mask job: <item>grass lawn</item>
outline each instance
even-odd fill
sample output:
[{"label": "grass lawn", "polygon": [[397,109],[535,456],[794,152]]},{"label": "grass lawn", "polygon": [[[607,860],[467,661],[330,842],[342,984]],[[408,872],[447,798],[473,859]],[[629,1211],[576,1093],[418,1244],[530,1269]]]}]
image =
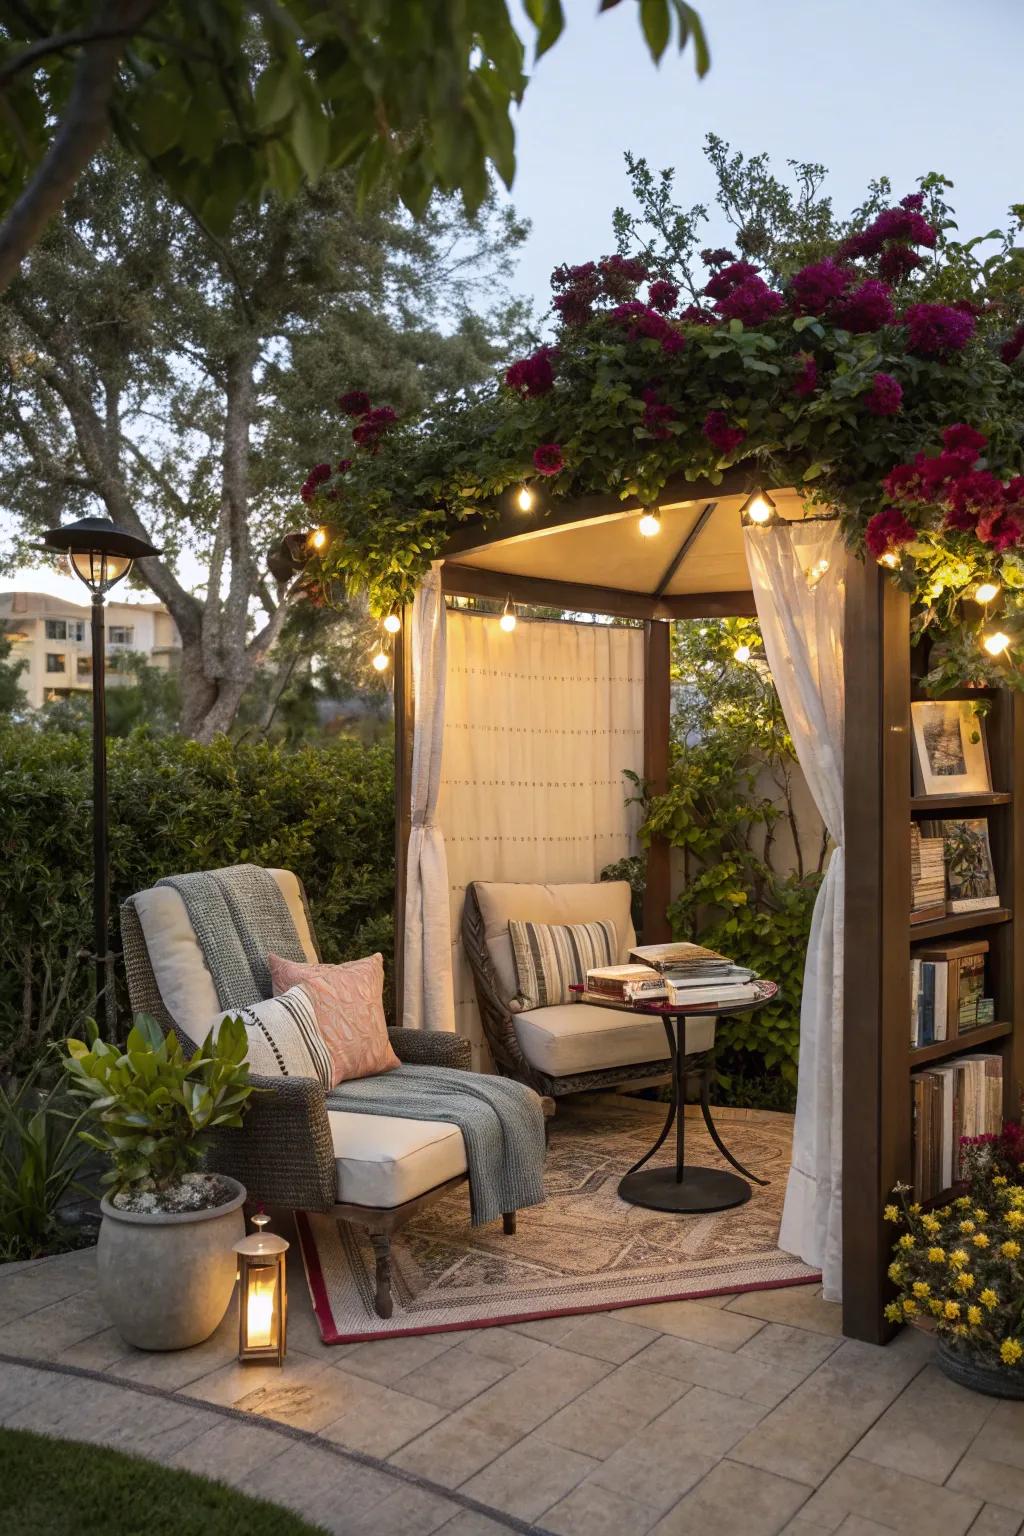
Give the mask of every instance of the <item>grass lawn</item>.
[{"label": "grass lawn", "polygon": [[56,1439],[21,1430],[0,1430],[0,1530],[12,1536],[194,1536],[322,1536],[322,1527],[314,1527],[284,1509],[197,1476],[102,1447]]}]

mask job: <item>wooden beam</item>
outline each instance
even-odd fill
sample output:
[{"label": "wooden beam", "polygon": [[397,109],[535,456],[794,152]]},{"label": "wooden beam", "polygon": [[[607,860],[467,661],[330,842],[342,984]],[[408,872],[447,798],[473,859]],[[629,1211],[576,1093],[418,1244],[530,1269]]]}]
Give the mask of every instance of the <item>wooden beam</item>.
[{"label": "wooden beam", "polygon": [[[492,509],[499,515],[485,525],[483,515],[473,515],[453,530],[443,552],[446,559],[487,546],[588,520],[640,511],[646,504],[636,497],[622,499],[612,492],[552,501],[545,506],[540,491],[541,504],[533,512],[524,513],[514,508],[511,492]],[[657,505],[664,507],[746,493],[760,483],[755,464],[735,466],[725,471],[718,485],[706,479],[688,481],[681,475],[670,477],[657,498]]]},{"label": "wooden beam", "polygon": [[745,617],[756,617],[756,610],[752,590],[666,595],[659,600],[659,607],[672,620],[696,618]]},{"label": "wooden beam", "polygon": [[664,596],[670,583],[709,520],[717,504],[715,500],[706,504],[692,527],[682,541],[678,549],[666,568],[653,594],[658,598]]},{"label": "wooden beam", "polygon": [[407,605],[401,614],[402,626],[395,638],[393,653],[394,665],[393,699],[395,744],[395,803],[394,985],[396,1024],[402,1024],[404,996],[404,943],[408,845],[411,828],[411,798],[414,709],[412,669],[412,605]]},{"label": "wooden beam", "polygon": [[503,602],[509,597],[514,602],[544,606],[575,612],[586,612],[638,619],[649,619],[659,611],[660,604],[650,595],[583,584],[510,574],[446,562],[442,569],[442,583],[445,594],[477,597]]},{"label": "wooden beam", "polygon": [[[670,759],[671,626],[668,622],[647,620],[644,631],[644,765],[643,776],[650,795],[664,794],[668,787]],[[647,853],[647,866],[643,910],[643,941],[648,944],[666,941],[671,937],[667,911],[671,898],[671,848],[665,837],[653,838]]]}]

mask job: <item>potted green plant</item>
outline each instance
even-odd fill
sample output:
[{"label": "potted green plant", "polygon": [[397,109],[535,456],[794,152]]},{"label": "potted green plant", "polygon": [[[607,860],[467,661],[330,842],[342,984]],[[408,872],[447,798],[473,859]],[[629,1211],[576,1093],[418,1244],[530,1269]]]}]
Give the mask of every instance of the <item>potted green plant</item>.
[{"label": "potted green plant", "polygon": [[199,1343],[217,1328],[227,1309],[237,1272],[233,1244],[244,1236],[244,1186],[225,1175],[200,1170],[200,1163],[210,1131],[239,1126],[250,1092],[245,1029],[239,1019],[226,1019],[192,1055],[186,1055],[173,1032],[165,1037],[154,1019],[139,1015],[123,1048],[100,1040],[91,1025],[88,1040],[68,1039],[67,1050],[72,1089],[87,1100],[94,1129],[78,1134],[110,1158],[97,1253],[98,1286],[101,1300],[116,1329],[129,1343],[148,1350],[180,1349]]},{"label": "potted green plant", "polygon": [[984,1394],[1024,1399],[1024,1126],[1010,1121],[999,1134],[966,1139],[961,1143],[962,1193],[934,1211],[908,1200],[908,1186],[896,1185],[897,1201],[886,1206],[885,1218],[904,1228],[896,1242],[889,1276],[898,1288],[898,1297],[885,1308],[889,1321],[908,1321],[934,1330],[939,1338],[938,1363],[949,1377]]}]

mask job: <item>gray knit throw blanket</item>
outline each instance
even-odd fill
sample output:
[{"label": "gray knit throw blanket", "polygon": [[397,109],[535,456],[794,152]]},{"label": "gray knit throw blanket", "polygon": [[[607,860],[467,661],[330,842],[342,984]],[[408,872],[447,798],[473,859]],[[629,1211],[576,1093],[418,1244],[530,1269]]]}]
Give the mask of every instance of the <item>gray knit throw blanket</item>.
[{"label": "gray knit throw blanket", "polygon": [[273,876],[266,870],[253,865],[238,865],[223,869],[168,877],[156,883],[176,889],[183,900],[223,1009],[248,1006],[273,996],[267,957],[271,951],[286,959],[303,962],[307,959],[286,903]]},{"label": "gray knit throw blanket", "polygon": [[521,1083],[499,1077],[428,1065],[403,1065],[389,1072],[339,1084],[327,1094],[327,1108],[456,1124],[462,1132],[466,1148],[473,1226],[496,1220],[499,1215],[544,1202],[545,1120],[539,1096]]}]

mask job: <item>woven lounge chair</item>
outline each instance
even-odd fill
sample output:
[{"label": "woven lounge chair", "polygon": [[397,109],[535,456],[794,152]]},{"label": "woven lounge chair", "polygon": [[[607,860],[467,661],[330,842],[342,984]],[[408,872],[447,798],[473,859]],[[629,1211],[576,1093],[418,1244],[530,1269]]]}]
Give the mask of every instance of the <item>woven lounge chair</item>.
[{"label": "woven lounge chair", "polygon": [[[252,1077],[260,1092],[251,1097],[243,1129],[216,1133],[206,1165],[241,1181],[253,1201],[286,1208],[332,1213],[366,1230],[377,1261],[375,1309],[381,1317],[391,1317],[390,1236],[422,1207],[468,1179],[466,1153],[461,1130],[450,1123],[328,1110],[324,1088],[316,1079]],[[132,896],[121,908],[121,932],[132,1011],[151,1014],[166,1032],[173,1029],[187,1047],[197,1045],[221,1010],[209,971],[180,895],[170,887],[157,887]],[[388,1033],[399,1061],[468,1070],[472,1064],[470,1043],[457,1035],[395,1028]],[[309,962],[320,957],[302,883],[289,871],[273,870]],[[515,1211],[503,1216],[505,1233],[515,1233]]]},{"label": "woven lounge chair", "polygon": [[[631,892],[627,881],[554,884],[472,882],[467,885],[462,924],[463,947],[473,975],[480,1016],[496,1069],[556,1099],[572,1093],[666,1079],[671,1069],[668,1039],[660,1019],[580,1001],[522,1011],[516,1003],[517,981],[508,924],[510,920],[562,925],[612,920],[619,938],[618,963],[624,963],[636,941],[630,911]],[[715,1019],[703,1018],[690,1021],[687,1062],[702,1070],[714,1043]]]}]

